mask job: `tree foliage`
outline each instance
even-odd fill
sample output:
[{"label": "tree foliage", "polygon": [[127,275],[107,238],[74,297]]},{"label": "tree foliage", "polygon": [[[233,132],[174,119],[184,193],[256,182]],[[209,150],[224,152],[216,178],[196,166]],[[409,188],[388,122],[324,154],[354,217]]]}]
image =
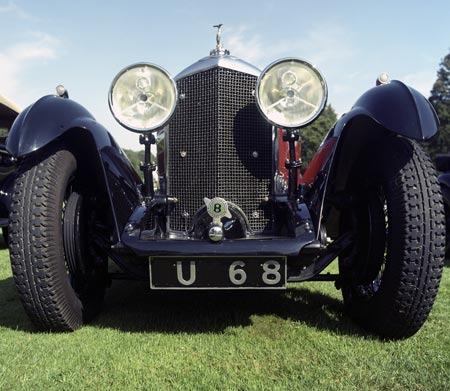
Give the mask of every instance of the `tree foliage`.
[{"label": "tree foliage", "polygon": [[140,163],[144,161],[144,150],[137,151],[126,149],[124,149],[125,154],[127,155],[138,174],[141,174],[140,167]]},{"label": "tree foliage", "polygon": [[311,124],[301,130],[301,155],[303,163],[303,169],[306,169],[307,166],[316,152],[325,135],[337,120],[337,116],[331,105],[327,105],[321,115]]},{"label": "tree foliage", "polygon": [[438,133],[428,142],[425,145],[428,151],[433,158],[438,153],[450,153],[450,54],[449,52],[440,63],[440,67],[437,73],[437,79],[434,84],[429,99],[436,111],[440,121],[440,125]]}]

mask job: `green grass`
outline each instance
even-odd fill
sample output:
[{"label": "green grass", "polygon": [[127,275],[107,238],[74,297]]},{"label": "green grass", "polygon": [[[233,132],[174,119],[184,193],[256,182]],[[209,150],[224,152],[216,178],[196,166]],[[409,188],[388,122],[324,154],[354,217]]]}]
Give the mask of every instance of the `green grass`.
[{"label": "green grass", "polygon": [[405,341],[390,342],[382,341],[358,328],[344,315],[340,294],[331,283],[306,283],[294,285],[283,294],[255,292],[245,293],[150,293],[145,283],[115,282],[107,294],[104,311],[92,324],[72,333],[38,333],[30,324],[17,297],[11,275],[7,249],[0,252],[0,390],[310,390],[450,390],[450,268],[446,266],[439,294],[430,317],[418,334]]}]

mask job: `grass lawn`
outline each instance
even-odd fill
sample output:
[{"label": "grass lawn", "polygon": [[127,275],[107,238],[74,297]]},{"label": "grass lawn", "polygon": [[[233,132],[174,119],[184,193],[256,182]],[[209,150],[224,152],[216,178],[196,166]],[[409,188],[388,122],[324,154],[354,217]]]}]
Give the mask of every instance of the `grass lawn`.
[{"label": "grass lawn", "polygon": [[340,294],[331,283],[306,283],[293,285],[284,293],[251,292],[247,293],[153,293],[142,283],[115,282],[107,293],[104,311],[92,324],[72,333],[38,333],[30,324],[17,297],[11,274],[7,249],[0,251],[0,390],[294,390],[450,390],[450,268],[447,263],[438,297],[430,317],[418,334],[405,341],[391,342],[382,341],[358,328],[344,314]]}]

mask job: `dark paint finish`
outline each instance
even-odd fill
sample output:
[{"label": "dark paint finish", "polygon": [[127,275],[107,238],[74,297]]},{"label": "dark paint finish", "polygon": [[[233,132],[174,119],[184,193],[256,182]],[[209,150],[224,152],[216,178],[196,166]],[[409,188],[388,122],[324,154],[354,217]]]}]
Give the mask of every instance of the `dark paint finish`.
[{"label": "dark paint finish", "polygon": [[122,243],[133,251],[137,256],[166,255],[176,256],[189,255],[205,256],[206,255],[237,255],[246,256],[269,255],[277,255],[298,256],[301,250],[306,246],[314,242],[314,235],[311,233],[295,238],[287,238],[251,239],[228,240],[216,243],[206,240],[202,240],[184,239],[186,240],[171,239],[140,240],[137,236],[130,235],[126,231],[122,236]]},{"label": "dark paint finish", "polygon": [[50,95],[43,97],[28,107],[19,114],[10,131],[6,143],[6,148],[11,155],[17,158],[31,153],[44,147],[69,130],[75,128],[79,128],[81,132],[85,130],[90,132],[95,140],[98,150],[111,144],[110,137],[106,129],[96,121],[92,114],[79,104],[72,100]]},{"label": "dark paint finish", "polygon": [[128,159],[125,155],[122,150],[109,146],[101,149],[100,154],[104,169],[105,176],[107,180],[108,194],[110,201],[113,206],[112,211],[117,227],[118,237],[119,237],[131,215],[140,202],[140,196],[137,188],[143,183]]},{"label": "dark paint finish", "polygon": [[[350,118],[356,115],[366,115],[370,117],[386,129],[404,136],[419,140],[429,139],[438,131],[439,121],[436,112],[430,103],[421,93],[399,81],[394,80],[388,84],[372,88],[362,95],[357,101],[350,112]],[[336,127],[337,130],[342,127]]]}]

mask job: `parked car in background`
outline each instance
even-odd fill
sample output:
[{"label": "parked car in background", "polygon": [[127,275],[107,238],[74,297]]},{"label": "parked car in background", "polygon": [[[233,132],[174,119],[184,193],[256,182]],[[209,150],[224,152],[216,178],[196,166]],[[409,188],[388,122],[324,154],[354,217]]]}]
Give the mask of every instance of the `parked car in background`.
[{"label": "parked car in background", "polygon": [[12,185],[13,179],[12,175],[15,171],[15,167],[10,156],[5,149],[5,141],[13,122],[20,112],[20,108],[15,104],[0,94],[0,226],[3,230],[3,234],[5,241],[7,238],[7,231],[10,196],[10,189]]},{"label": "parked car in background", "polygon": [[[437,293],[444,259],[445,235],[444,208],[434,166],[422,148],[414,140],[428,139],[437,132],[438,120],[429,102],[419,92],[399,81],[385,81],[363,93],[351,109],[330,129],[302,177],[297,147],[303,128],[319,117],[327,101],[327,83],[317,68],[305,60],[293,57],[277,60],[262,70],[230,54],[222,45],[219,24],[215,49],[206,57],[187,67],[173,79],[163,68],[151,63],[136,63],[125,68],[113,79],[108,99],[113,116],[126,129],[137,134],[144,148],[143,182],[113,138],[84,107],[69,98],[62,86],[56,95],[45,96],[23,110],[12,126],[5,146],[19,172],[15,180],[10,213],[10,254],[14,279],[25,310],[36,326],[46,330],[74,330],[90,320],[100,309],[108,281],[114,278],[146,280],[154,290],[284,290],[289,282],[332,280],[342,291],[346,310],[359,325],[386,338],[406,338],[418,331],[427,318]],[[335,259],[339,264],[339,274],[321,274]],[[120,266],[121,274],[108,272],[108,259]],[[156,162],[151,157],[151,145],[158,145]],[[154,186],[152,172],[158,170],[159,186]]]}]

